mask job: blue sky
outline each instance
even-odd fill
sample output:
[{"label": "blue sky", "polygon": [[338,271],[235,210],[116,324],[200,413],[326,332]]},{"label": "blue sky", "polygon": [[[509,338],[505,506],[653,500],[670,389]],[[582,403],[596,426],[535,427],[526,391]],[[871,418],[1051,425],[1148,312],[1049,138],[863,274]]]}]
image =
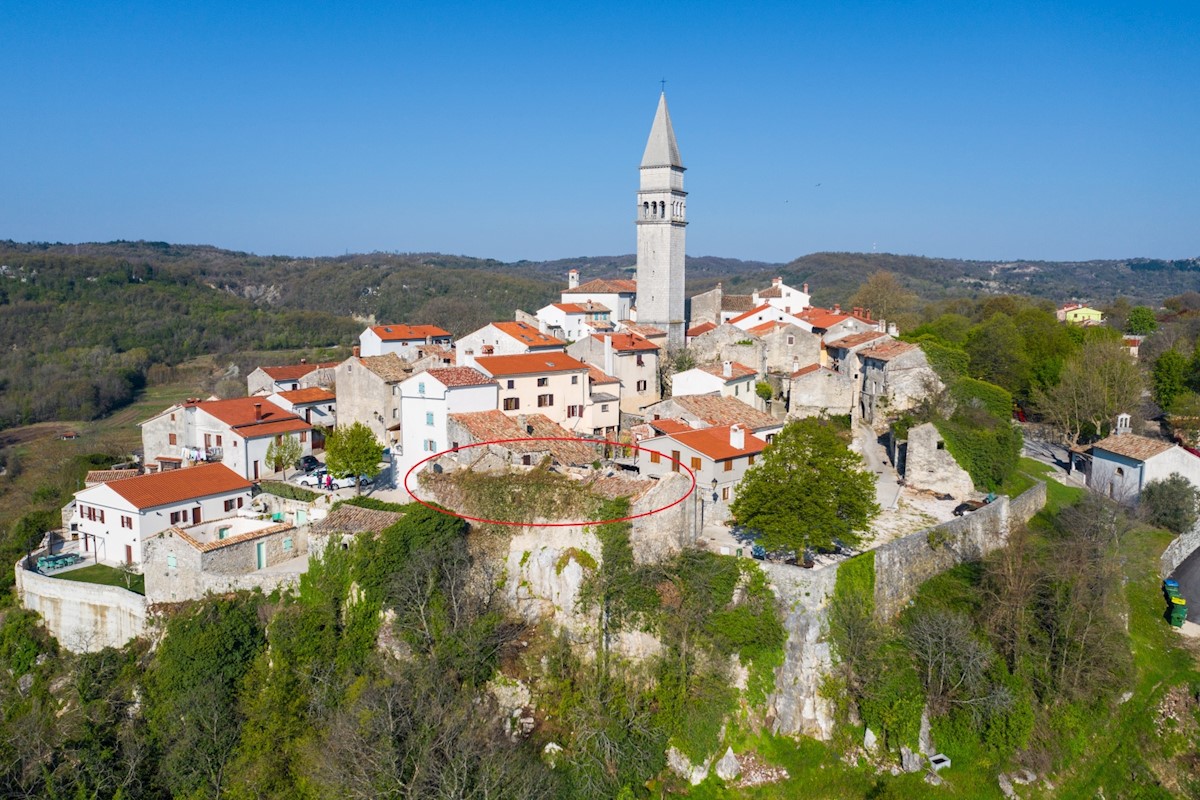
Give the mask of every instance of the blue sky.
[{"label": "blue sky", "polygon": [[1,6],[0,149],[4,156],[0,238],[73,242],[142,239],[211,244],[261,253],[316,255],[375,250],[437,251],[511,260],[633,253],[637,168],[663,78],[687,174],[690,254],[782,261],[820,250],[878,251],[985,259],[1066,259],[1200,256],[1200,2],[1014,2],[558,3],[121,3],[6,0]]}]

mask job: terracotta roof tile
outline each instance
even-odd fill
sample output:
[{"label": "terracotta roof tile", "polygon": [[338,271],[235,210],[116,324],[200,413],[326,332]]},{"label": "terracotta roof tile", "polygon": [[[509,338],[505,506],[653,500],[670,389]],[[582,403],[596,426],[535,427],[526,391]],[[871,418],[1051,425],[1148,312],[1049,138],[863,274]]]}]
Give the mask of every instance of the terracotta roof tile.
[{"label": "terracotta roof tile", "polygon": [[479,357],[475,359],[479,369],[492,377],[587,370],[587,365],[566,353],[555,352]]},{"label": "terracotta roof tile", "polygon": [[824,367],[817,363],[814,363],[801,368],[791,373],[790,378],[797,378],[822,370],[835,375],[840,375],[836,371],[826,367]]},{"label": "terracotta roof tile", "polygon": [[731,376],[727,377],[724,374],[724,369],[723,364],[715,364],[702,366],[698,368],[707,373],[722,379],[726,382],[730,382],[744,379],[750,376],[758,375],[757,370],[737,362],[731,362]]},{"label": "terracotta roof tile", "polygon": [[863,345],[878,339],[887,337],[887,334],[879,331],[865,331],[867,332],[858,333],[845,336],[827,343],[827,347],[835,347],[845,349],[849,349]]},{"label": "terracotta roof tile", "polygon": [[747,431],[743,433],[744,438],[743,447],[737,448],[730,443],[730,426],[720,426],[667,434],[667,438],[672,439],[690,448],[715,461],[722,461],[741,456],[761,453],[766,446],[766,442],[752,435]]},{"label": "terracotta roof tile", "polygon": [[775,285],[761,291],[757,292],[758,298],[782,298],[782,286]]},{"label": "terracotta roof tile", "polygon": [[542,333],[536,327],[524,322],[515,321],[511,322],[492,322],[493,327],[528,347],[565,347],[565,342],[559,339]]},{"label": "terracotta roof tile", "polygon": [[141,510],[223,494],[251,490],[252,483],[222,464],[214,463],[183,469],[172,470],[112,481],[106,484],[109,488]]},{"label": "terracotta roof tile", "polygon": [[766,311],[780,311],[769,304],[763,304],[749,310],[730,320],[730,324],[735,324],[740,321],[747,319],[759,313]]},{"label": "terracotta roof tile", "polygon": [[700,395],[678,396],[671,398],[671,402],[712,426],[726,426],[736,423],[742,423],[751,431],[774,427],[780,427],[783,423],[766,413],[758,410],[735,398],[713,395]]},{"label": "terracotta roof tile", "polygon": [[412,374],[412,367],[408,364],[395,353],[389,353],[384,355],[360,357],[359,362],[369,370],[387,382],[400,382]]},{"label": "terracotta roof tile", "polygon": [[281,523],[221,539],[204,542],[199,541],[189,534],[186,529],[175,527],[164,533],[174,533],[186,543],[201,552],[209,552],[240,543],[253,540],[277,533],[292,529],[294,526],[290,523]]},{"label": "terracotta roof tile", "polygon": [[685,422],[677,419],[659,418],[661,419],[650,420],[647,424],[660,433],[677,433],[692,430],[692,427]]},{"label": "terracotta roof tile", "polygon": [[736,312],[744,312],[753,308],[755,304],[751,295],[722,295],[722,311]]},{"label": "terracotta roof tile", "polygon": [[577,314],[584,313],[608,313],[612,310],[599,303],[589,300],[579,303],[556,303],[551,305],[567,313]]},{"label": "terracotta roof tile", "polygon": [[608,375],[594,365],[588,364],[588,371],[589,381],[593,384],[614,384],[619,383],[619,379],[615,377]]},{"label": "terracotta roof tile", "polygon": [[333,509],[324,519],[312,524],[309,533],[316,534],[380,532],[403,517],[403,513],[362,508],[348,504],[342,504]]},{"label": "terracotta roof tile", "polygon": [[857,352],[860,357],[873,359],[881,361],[888,361],[918,348],[917,344],[895,340],[890,340]]},{"label": "terracotta roof tile", "polygon": [[279,366],[261,367],[262,371],[275,381],[298,380],[316,370],[336,367],[339,362],[324,362],[319,363]]},{"label": "terracotta roof tile", "polygon": [[643,337],[655,337],[666,336],[666,331],[651,325],[632,323],[624,323],[624,331],[637,334]]},{"label": "terracotta roof tile", "polygon": [[291,403],[296,404],[301,404],[333,401],[337,398],[335,394],[327,389],[316,387],[311,387],[302,389],[280,392],[279,396]]},{"label": "terracotta roof tile", "polygon": [[1124,434],[1120,435],[1111,435],[1093,444],[1092,449],[1099,449],[1140,461],[1144,461],[1169,450],[1174,446],[1171,442],[1150,438],[1135,434]]},{"label": "terracotta roof tile", "polygon": [[592,338],[602,343],[607,337],[611,336],[612,345],[615,352],[654,351],[661,349],[658,345],[635,333],[620,333],[616,334],[592,334]]},{"label": "terracotta roof tile", "polygon": [[141,473],[136,469],[112,469],[108,470],[92,470],[87,472],[84,480],[85,486],[89,486],[128,478],[137,477]]},{"label": "terracotta roof tile", "polygon": [[496,382],[476,369],[468,367],[445,367],[428,369],[426,373],[448,387],[456,387],[490,385]]},{"label": "terracotta roof tile", "polygon": [[687,330],[687,337],[693,337],[698,336],[715,329],[718,326],[712,322],[703,322]]},{"label": "terracotta roof tile", "polygon": [[241,397],[223,400],[202,401],[194,406],[230,427],[233,432],[245,438],[255,438],[287,432],[307,430],[312,427],[292,412],[285,410],[261,397]]},{"label": "terracotta roof tile", "polygon": [[609,294],[636,293],[636,280],[624,279],[601,279],[597,278],[572,289],[570,288],[564,290],[563,294]]},{"label": "terracotta roof tile", "polygon": [[559,463],[571,465],[589,464],[598,457],[596,447],[579,441],[536,441],[537,438],[550,438],[575,439],[575,435],[560,426],[541,414],[522,415],[521,420],[500,411],[484,411],[452,414],[448,417],[460,424],[475,441],[471,443],[504,441],[504,445],[495,445],[516,453],[527,454],[549,453]]},{"label": "terracotta roof tile", "polygon": [[445,330],[433,325],[419,325],[395,324],[373,326],[369,328],[383,341],[419,340],[424,341],[428,338],[448,338],[452,335]]}]

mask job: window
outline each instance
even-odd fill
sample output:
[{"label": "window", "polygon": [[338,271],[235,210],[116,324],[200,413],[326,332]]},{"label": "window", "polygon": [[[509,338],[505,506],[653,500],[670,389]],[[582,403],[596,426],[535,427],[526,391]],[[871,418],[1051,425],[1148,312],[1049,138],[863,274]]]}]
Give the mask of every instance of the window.
[{"label": "window", "polygon": [[674,450],[671,453],[672,463],[671,468],[673,472],[678,472],[680,469],[680,451]]},{"label": "window", "polygon": [[99,509],[99,522],[104,523],[105,521],[105,514],[103,509]]},{"label": "window", "polygon": [[205,433],[203,437],[204,439],[204,444],[206,449],[212,446],[211,439],[211,434]]},{"label": "window", "polygon": [[173,446],[177,445],[177,435],[174,433],[168,433],[168,441],[169,445]]},{"label": "window", "polygon": [[537,387],[544,387],[548,386],[548,377],[538,377],[537,380]]},{"label": "window", "polygon": [[787,338],[787,344],[790,346],[795,344],[795,336],[793,335],[788,335]]},{"label": "window", "polygon": [[661,454],[656,451],[650,451],[650,463],[657,464],[661,462]]},{"label": "window", "polygon": [[217,448],[223,446],[223,439],[222,435],[218,434],[215,438]]},{"label": "window", "polygon": [[601,405],[601,412],[608,412],[609,410],[609,404],[606,403]]},{"label": "window", "polygon": [[299,441],[302,443],[306,443],[308,440],[308,431],[301,431],[299,434]]},{"label": "window", "polygon": [[175,413],[171,413],[170,416],[170,421],[174,422],[176,420],[176,416]]},{"label": "window", "polygon": [[522,465],[527,466],[532,466],[532,455],[522,455]]},{"label": "window", "polygon": [[224,502],[223,506],[225,512],[229,512],[234,510],[236,503],[235,499],[229,499]]},{"label": "window", "polygon": [[230,529],[229,527],[222,527],[218,529],[218,539],[223,540],[227,537]]},{"label": "window", "polygon": [[640,393],[645,392],[647,388],[647,380],[639,380],[636,384],[636,391]]},{"label": "window", "polygon": [[701,458],[692,456],[690,460],[690,465],[693,471],[697,471],[701,469],[702,465]]},{"label": "window", "polygon": [[749,454],[747,462],[748,466],[754,464],[755,460],[755,456],[753,454]]},{"label": "window", "polygon": [[722,488],[722,500],[727,501],[730,499],[730,487],[727,486]]},{"label": "window", "polygon": [[554,405],[553,394],[538,395],[537,402],[538,407],[550,407]]},{"label": "window", "polygon": [[240,509],[241,508],[243,507],[243,502],[244,498],[240,497],[238,497],[236,501],[236,507]]},{"label": "window", "polygon": [[945,445],[944,441],[938,441],[936,444],[936,449],[939,450],[943,450],[945,449]]},{"label": "window", "polygon": [[573,385],[577,385],[579,376],[578,375],[574,375],[572,376],[571,377],[571,384]]},{"label": "window", "polygon": [[583,407],[582,405],[569,405],[567,408],[567,417],[569,418],[582,417]]},{"label": "window", "polygon": [[639,367],[645,366],[643,354],[639,353],[636,356],[636,365]]},{"label": "window", "polygon": [[175,554],[168,554],[166,561],[168,568],[175,568],[177,565],[177,560]]},{"label": "window", "polygon": [[418,393],[423,395],[424,393],[425,395],[425,383],[423,382],[419,382],[418,385]]},{"label": "window", "polygon": [[425,417],[425,422],[428,427],[434,425],[434,412],[426,412]]},{"label": "window", "polygon": [[121,515],[120,522],[122,528],[132,529],[133,525],[132,516]]},{"label": "window", "polygon": [[293,549],[293,538],[285,538],[282,542],[282,549],[285,551],[289,551]]},{"label": "window", "polygon": [[740,393],[740,383],[739,385],[735,385],[735,396],[738,396]]},{"label": "window", "polygon": [[392,411],[392,418],[394,419],[398,419],[399,417],[399,408],[393,408]]},{"label": "window", "polygon": [[723,467],[724,471],[729,472],[733,470],[733,459],[729,459],[723,462]]},{"label": "window", "polygon": [[174,511],[170,513],[170,524],[174,525],[186,519],[186,511]]},{"label": "window", "polygon": [[515,381],[511,379],[506,380],[506,388],[510,390],[515,389]]},{"label": "window", "polygon": [[518,410],[519,408],[519,398],[513,397],[503,399],[503,410],[507,411]]},{"label": "window", "polygon": [[424,450],[427,452],[437,452],[437,445],[435,440],[430,439],[424,441]]}]

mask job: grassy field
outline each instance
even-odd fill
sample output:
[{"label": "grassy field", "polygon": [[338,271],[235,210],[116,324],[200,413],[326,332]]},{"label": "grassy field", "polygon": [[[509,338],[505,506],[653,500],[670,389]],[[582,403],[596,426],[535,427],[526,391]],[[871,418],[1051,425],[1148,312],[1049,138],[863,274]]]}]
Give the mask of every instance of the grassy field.
[{"label": "grassy field", "polygon": [[141,574],[131,574],[128,586],[126,584],[126,575],[119,570],[103,564],[94,564],[89,566],[56,574],[49,576],[60,579],[119,587],[143,595],[145,594],[145,577]]}]

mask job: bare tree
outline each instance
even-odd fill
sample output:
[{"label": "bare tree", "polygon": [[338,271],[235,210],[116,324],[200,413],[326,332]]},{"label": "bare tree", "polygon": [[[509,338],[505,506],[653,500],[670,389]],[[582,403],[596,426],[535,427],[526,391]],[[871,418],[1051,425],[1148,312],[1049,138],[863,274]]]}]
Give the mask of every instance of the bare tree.
[{"label": "bare tree", "polygon": [[1085,343],[1081,351],[1066,361],[1057,385],[1045,391],[1034,389],[1034,406],[1068,446],[1079,444],[1086,435],[1102,435],[1118,412],[1135,412],[1140,405],[1144,384],[1144,375],[1118,339],[1094,339]]}]

